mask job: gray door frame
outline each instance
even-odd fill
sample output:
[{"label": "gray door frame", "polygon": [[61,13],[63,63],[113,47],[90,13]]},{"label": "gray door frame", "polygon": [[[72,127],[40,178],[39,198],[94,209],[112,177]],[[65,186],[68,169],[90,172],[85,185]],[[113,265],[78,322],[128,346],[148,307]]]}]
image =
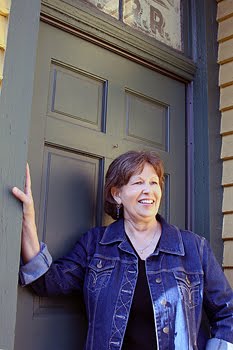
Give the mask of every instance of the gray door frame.
[{"label": "gray door frame", "polygon": [[28,134],[31,115],[31,108],[36,52],[37,38],[39,25],[40,7],[40,0],[12,0],[9,21],[8,33],[3,76],[3,80],[0,101],[0,171],[1,175],[0,182],[1,189],[0,210],[0,307],[0,349],[7,350],[13,350],[16,316],[17,296],[18,270],[20,255],[20,242],[22,210],[20,204],[11,196],[11,188],[15,185],[23,188],[26,161],[27,157]]},{"label": "gray door frame", "polygon": [[193,43],[194,51],[193,55],[197,68],[196,74],[193,81],[189,85],[193,96],[187,102],[192,104],[192,109],[193,113],[190,116],[190,122],[192,126],[192,135],[188,142],[191,149],[190,159],[189,160],[192,164],[190,170],[190,177],[193,182],[190,187],[192,192],[191,201],[191,228],[196,232],[204,236],[209,240],[213,250],[220,264],[222,263],[223,246],[222,235],[222,206],[223,190],[221,185],[222,173],[220,123],[221,121],[219,107],[219,90],[218,83],[219,67],[217,63],[218,57],[218,45],[217,41],[218,25],[216,20],[217,16],[217,2],[210,0],[192,0],[193,12]]},{"label": "gray door frame", "polygon": [[[4,70],[4,77],[0,100],[0,165],[1,169],[0,234],[1,241],[0,250],[0,349],[13,350],[17,299],[18,268],[20,259],[21,207],[9,192],[14,185],[23,186],[28,147],[28,135],[30,123],[34,73],[40,10],[40,0],[12,0],[12,4],[9,22],[9,30]],[[196,49],[194,53],[195,64],[190,60],[184,59],[183,64],[179,54],[171,54],[159,44],[153,48],[153,55],[147,56],[146,65],[164,72],[171,67],[167,74],[173,76],[177,75],[187,82],[187,157],[189,165],[187,169],[188,179],[187,187],[188,191],[187,208],[188,219],[187,226],[204,235],[210,240],[215,252],[220,261],[222,252],[221,231],[222,222],[221,209],[222,190],[221,185],[221,171],[220,154],[221,140],[219,134],[219,125],[220,121],[218,109],[219,94],[218,89],[217,42],[216,3],[211,0],[191,0],[192,12],[193,45]],[[127,53],[127,46],[123,46],[125,54],[129,58],[145,63],[142,53],[146,48],[141,40],[140,49],[136,49],[131,46]],[[80,22],[79,32],[89,40],[93,39],[93,33],[87,31],[91,29],[87,23]],[[58,15],[57,22],[49,13],[49,5],[46,15],[42,6],[42,19],[57,26],[60,20]],[[123,54],[118,45],[116,34],[112,40],[115,50]],[[133,37],[130,31],[123,37],[130,41]],[[121,37],[121,28],[117,28],[115,32]],[[48,4],[54,0],[46,0]],[[94,27],[99,24],[95,20]],[[106,33],[102,35],[108,40]]]}]

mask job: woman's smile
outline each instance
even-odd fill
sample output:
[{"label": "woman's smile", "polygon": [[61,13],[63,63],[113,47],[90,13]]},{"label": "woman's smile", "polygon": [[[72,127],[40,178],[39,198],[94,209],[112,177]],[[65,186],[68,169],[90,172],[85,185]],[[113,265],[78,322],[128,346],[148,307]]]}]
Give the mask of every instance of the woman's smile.
[{"label": "woman's smile", "polygon": [[138,202],[142,204],[149,205],[154,204],[154,200],[150,199],[142,199],[138,201]]}]

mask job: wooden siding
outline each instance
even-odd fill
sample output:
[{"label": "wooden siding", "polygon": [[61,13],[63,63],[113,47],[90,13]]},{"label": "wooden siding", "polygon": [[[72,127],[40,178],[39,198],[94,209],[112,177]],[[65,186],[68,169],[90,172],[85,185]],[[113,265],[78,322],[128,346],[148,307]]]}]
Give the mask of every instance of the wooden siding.
[{"label": "wooden siding", "polygon": [[8,19],[10,11],[10,7],[11,1],[9,0],[0,0],[0,88],[3,78],[4,56],[5,56],[6,45],[8,26]]},{"label": "wooden siding", "polygon": [[226,275],[233,287],[233,257],[232,253],[233,245],[233,0],[223,0],[218,2],[217,20],[219,24],[218,37],[219,49],[218,53],[219,73],[220,100],[221,122],[222,148],[221,153],[221,157],[223,161],[223,166],[222,185],[224,189],[222,209],[223,215],[223,226],[222,235],[224,243],[223,265]]}]

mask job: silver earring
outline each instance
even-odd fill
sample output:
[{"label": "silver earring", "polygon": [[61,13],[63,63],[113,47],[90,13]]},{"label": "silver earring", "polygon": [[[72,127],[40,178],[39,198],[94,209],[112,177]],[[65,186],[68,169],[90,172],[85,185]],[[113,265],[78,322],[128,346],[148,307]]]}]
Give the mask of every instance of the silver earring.
[{"label": "silver earring", "polygon": [[121,206],[122,205],[118,204],[116,206],[116,216],[118,220],[120,216],[120,210]]}]

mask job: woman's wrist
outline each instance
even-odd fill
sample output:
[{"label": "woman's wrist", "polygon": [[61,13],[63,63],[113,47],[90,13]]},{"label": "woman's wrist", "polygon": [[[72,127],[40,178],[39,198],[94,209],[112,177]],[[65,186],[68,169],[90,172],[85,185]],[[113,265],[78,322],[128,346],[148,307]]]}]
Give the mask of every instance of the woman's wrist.
[{"label": "woman's wrist", "polygon": [[25,225],[23,232],[22,236],[21,251],[22,258],[24,263],[26,263],[28,262],[36,256],[40,251],[40,246],[37,234],[36,226],[34,225],[33,225],[30,227],[27,226],[29,225]]}]

